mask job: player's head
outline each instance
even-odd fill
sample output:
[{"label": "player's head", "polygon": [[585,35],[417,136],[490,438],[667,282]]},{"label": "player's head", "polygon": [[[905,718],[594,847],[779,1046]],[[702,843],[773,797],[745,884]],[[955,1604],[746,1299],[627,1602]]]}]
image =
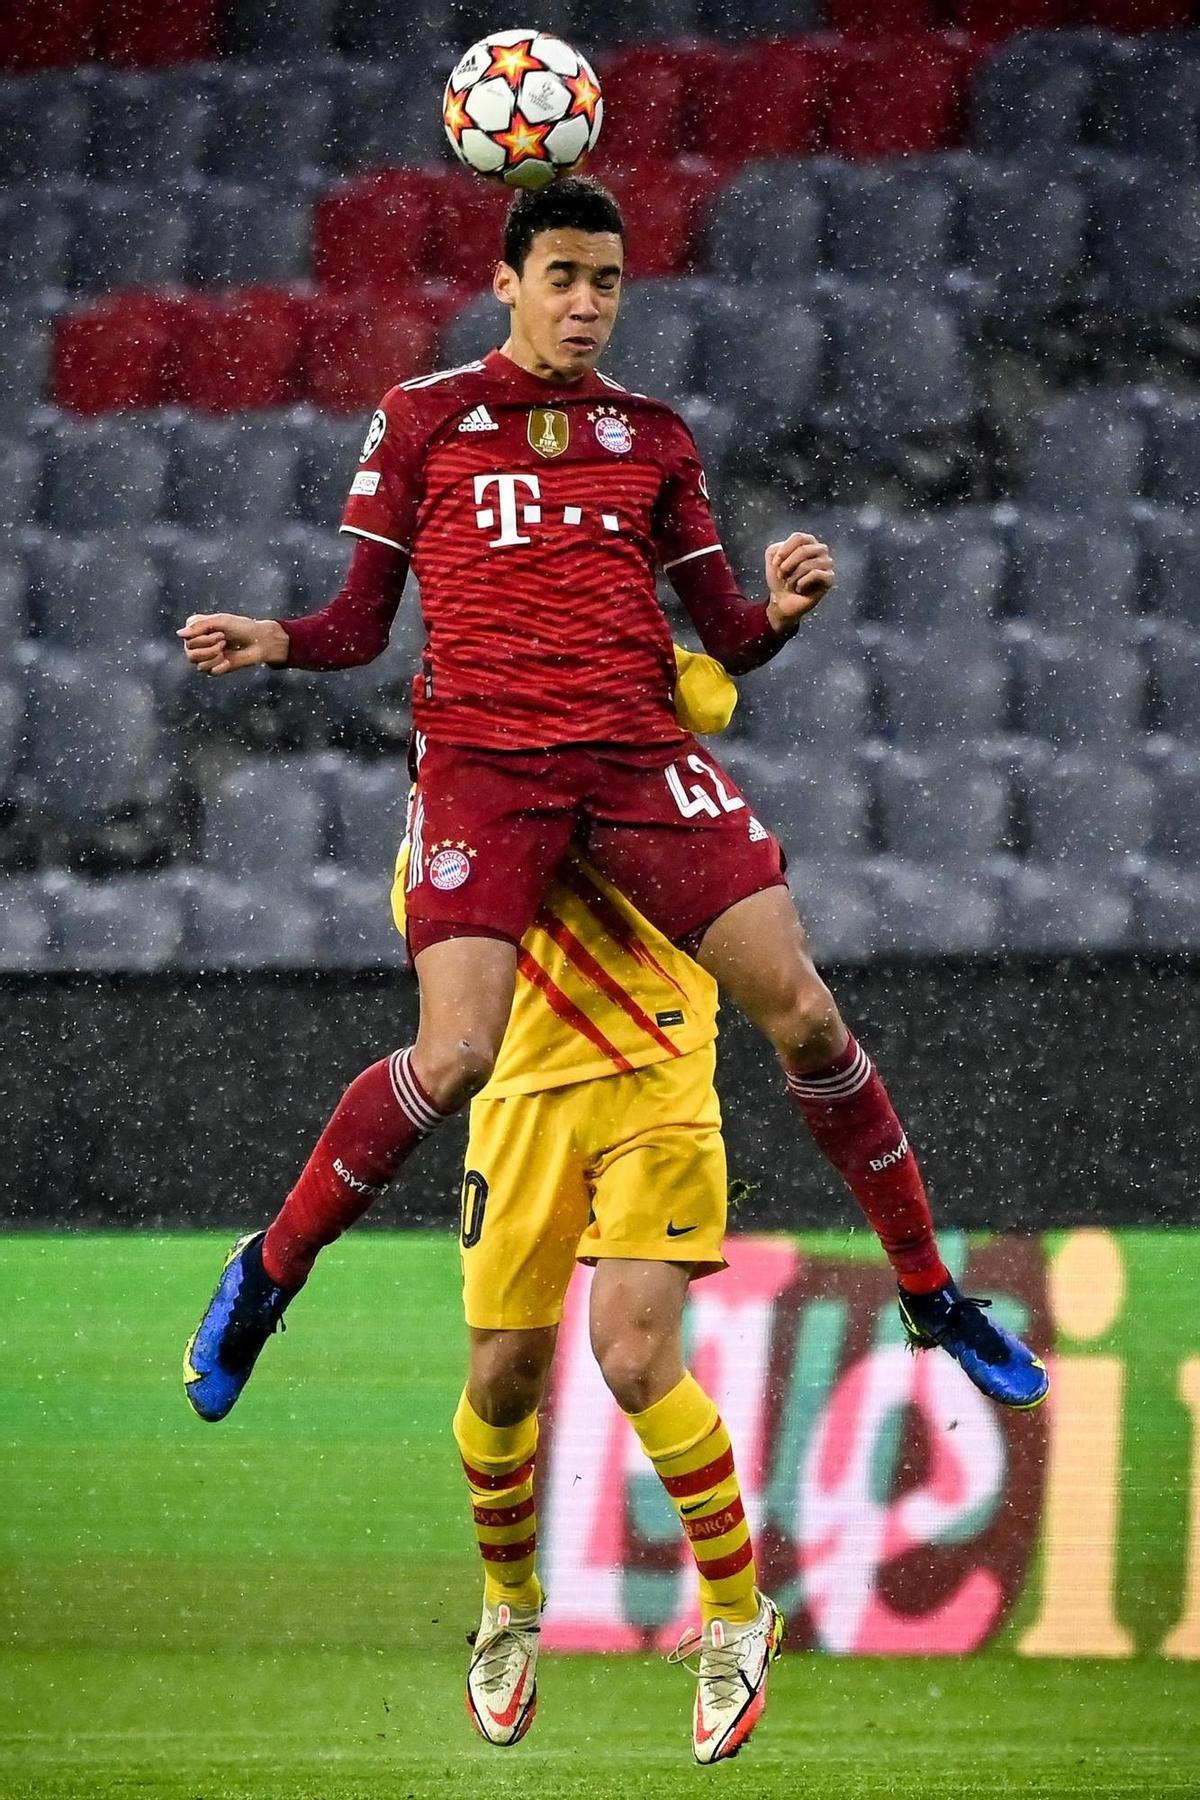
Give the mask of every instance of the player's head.
[{"label": "player's head", "polygon": [[503,254],[494,278],[494,293],[511,309],[512,321],[506,352],[535,373],[572,380],[586,373],[596,362],[611,334],[619,305],[623,260],[623,222],[614,198],[598,183],[586,177],[565,177],[537,191],[523,191],[512,203],[506,219]]}]

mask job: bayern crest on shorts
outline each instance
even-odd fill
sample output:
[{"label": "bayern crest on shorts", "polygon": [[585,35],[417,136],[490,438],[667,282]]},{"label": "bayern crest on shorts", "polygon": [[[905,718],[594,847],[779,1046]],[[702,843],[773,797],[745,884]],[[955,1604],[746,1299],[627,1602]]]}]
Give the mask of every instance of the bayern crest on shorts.
[{"label": "bayern crest on shorts", "polygon": [[471,873],[471,860],[476,852],[464,843],[452,843],[447,841],[433,846],[428,865],[428,877],[432,886],[440,891],[453,891],[464,885]]}]

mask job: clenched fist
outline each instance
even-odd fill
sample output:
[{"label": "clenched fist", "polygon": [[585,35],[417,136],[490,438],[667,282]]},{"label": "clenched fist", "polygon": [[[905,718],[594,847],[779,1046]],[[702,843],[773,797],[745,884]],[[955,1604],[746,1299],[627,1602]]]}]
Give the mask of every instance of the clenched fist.
[{"label": "clenched fist", "polygon": [[177,632],[188,660],[199,673],[220,675],[260,664],[282,666],[287,662],[289,643],[286,631],[274,620],[255,620],[234,614],[191,615]]},{"label": "clenched fist", "polygon": [[769,591],[768,616],[774,629],[781,632],[793,630],[802,618],[817,607],[834,584],[835,576],[832,557],[828,547],[809,533],[796,532],[782,542],[768,545],[765,556],[765,572]]}]

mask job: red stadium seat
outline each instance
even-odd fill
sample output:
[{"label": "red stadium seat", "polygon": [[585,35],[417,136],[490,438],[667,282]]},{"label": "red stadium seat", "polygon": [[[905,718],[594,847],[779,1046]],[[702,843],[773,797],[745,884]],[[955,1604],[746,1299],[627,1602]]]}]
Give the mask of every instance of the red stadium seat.
[{"label": "red stadium seat", "polygon": [[1135,33],[1153,31],[1181,29],[1193,23],[1195,9],[1189,0],[1088,0],[1086,11],[1089,22],[1101,28],[1117,32]]},{"label": "red stadium seat", "polygon": [[342,184],[323,197],[315,208],[313,253],[316,278],[323,285],[340,291],[402,289],[412,278],[433,268],[435,224],[447,178],[440,171],[388,170],[366,175]]},{"label": "red stadium seat", "polygon": [[356,297],[328,294],[308,303],[302,378],[302,396],[321,410],[357,413],[374,406],[387,388],[430,370],[434,365],[439,326],[434,310],[418,292],[408,298],[375,298],[365,305]]},{"label": "red stadium seat", "polygon": [[94,54],[103,0],[40,0],[39,4],[16,5],[8,9],[0,36],[0,69],[11,72],[27,72],[45,68],[68,66],[90,60]]},{"label": "red stadium seat", "polygon": [[912,37],[862,42],[843,41],[829,50],[829,99],[827,147],[831,153],[853,161],[929,152],[949,147],[958,141],[962,130],[962,100],[973,47],[939,34],[928,33]]},{"label": "red stadium seat", "polygon": [[828,0],[826,8],[826,24],[831,31],[853,37],[893,37],[922,32],[932,28],[935,21],[933,0]]},{"label": "red stadium seat", "polygon": [[622,210],[626,229],[626,270],[634,278],[668,276],[687,273],[692,266],[704,204],[719,185],[722,175],[713,165],[685,158],[658,170],[616,171],[606,178]]},{"label": "red stadium seat", "polygon": [[104,0],[99,31],[99,49],[106,62],[133,67],[154,67],[209,59],[218,54],[227,0]]},{"label": "red stadium seat", "polygon": [[174,348],[179,307],[169,299],[151,294],[125,293],[63,313],[55,323],[53,346],[53,395],[60,407],[82,415],[161,406],[172,397]]},{"label": "red stadium seat", "polygon": [[180,322],[174,396],[180,404],[213,413],[276,407],[292,403],[298,396],[304,304],[279,289],[247,289],[219,297],[192,295],[187,303]]},{"label": "red stadium seat", "polygon": [[464,174],[450,174],[439,191],[433,226],[433,240],[430,267],[446,281],[477,289],[489,281],[494,262],[500,258],[505,214],[513,193],[501,185]]},{"label": "red stadium seat", "polygon": [[721,80],[703,95],[690,120],[688,130],[697,153],[721,165],[726,172],[753,158],[808,154],[816,148],[824,109],[823,65],[820,50],[810,41],[793,40],[778,43],[757,45],[730,56]]},{"label": "red stadium seat", "polygon": [[675,156],[681,150],[688,79],[686,53],[637,46],[601,60],[599,72],[604,98],[604,120],[598,155],[606,166],[644,163]]},{"label": "red stadium seat", "polygon": [[995,40],[1023,31],[1046,30],[1066,24],[1070,15],[1069,0],[952,0],[952,22],[960,29]]}]

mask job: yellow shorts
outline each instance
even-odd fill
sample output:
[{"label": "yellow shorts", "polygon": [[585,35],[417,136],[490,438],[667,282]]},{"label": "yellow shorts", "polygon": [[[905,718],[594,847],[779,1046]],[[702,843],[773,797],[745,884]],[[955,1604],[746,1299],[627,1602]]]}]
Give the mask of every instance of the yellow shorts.
[{"label": "yellow shorts", "polygon": [[473,1101],[462,1194],[461,1253],[467,1324],[482,1329],[532,1328],[558,1324],[574,1262],[607,1258],[657,1260],[689,1264],[695,1277],[722,1270],[727,1203],[726,1159],[714,1079],[716,1046],[711,1043],[669,1062],[537,1093]]}]

